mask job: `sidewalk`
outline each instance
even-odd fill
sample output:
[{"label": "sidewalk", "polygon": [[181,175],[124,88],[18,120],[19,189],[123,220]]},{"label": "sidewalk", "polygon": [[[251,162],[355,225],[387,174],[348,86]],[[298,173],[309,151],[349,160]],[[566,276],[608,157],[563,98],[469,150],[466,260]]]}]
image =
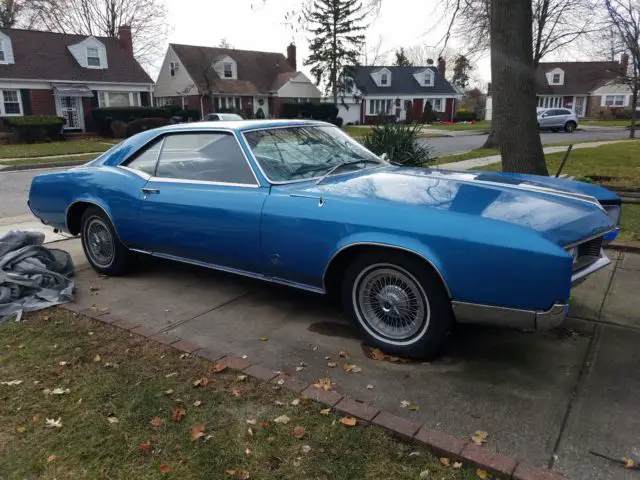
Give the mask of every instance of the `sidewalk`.
[{"label": "sidewalk", "polygon": [[[448,163],[433,166],[436,168],[447,170],[469,170],[501,162],[501,156],[499,155],[495,155]],[[594,148],[604,145],[625,142],[628,140],[612,140],[610,141],[587,142],[581,143],[577,143],[573,145],[573,149]],[[549,146],[542,148],[545,154],[564,152],[567,150],[568,146]]]}]

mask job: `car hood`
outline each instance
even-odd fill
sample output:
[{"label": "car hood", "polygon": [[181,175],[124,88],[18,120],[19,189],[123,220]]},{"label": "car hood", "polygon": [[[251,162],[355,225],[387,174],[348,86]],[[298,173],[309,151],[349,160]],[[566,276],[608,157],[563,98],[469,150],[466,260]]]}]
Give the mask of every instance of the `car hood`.
[{"label": "car hood", "polygon": [[400,205],[421,205],[447,211],[506,222],[535,230],[553,242],[562,246],[609,231],[615,226],[593,196],[587,196],[595,193],[605,199],[611,197],[604,188],[602,193],[594,185],[592,191],[578,182],[557,184],[555,180],[544,177],[483,172],[461,172],[390,166],[364,170],[348,174],[329,177],[319,184],[308,182],[279,186],[278,189],[302,195],[317,195],[324,198],[355,202],[388,202]]}]

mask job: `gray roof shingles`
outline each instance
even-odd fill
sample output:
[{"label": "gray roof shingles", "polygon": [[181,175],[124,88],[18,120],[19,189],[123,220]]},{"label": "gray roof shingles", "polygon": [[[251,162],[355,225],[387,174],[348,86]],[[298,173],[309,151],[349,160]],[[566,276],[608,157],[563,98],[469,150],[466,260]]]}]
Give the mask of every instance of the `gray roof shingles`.
[{"label": "gray roof shingles", "polygon": [[[536,93],[544,95],[568,95],[587,94],[619,76],[621,67],[618,62],[604,61],[606,62],[545,62],[538,65],[536,72]],[[564,70],[564,85],[549,85],[545,74],[557,68]]]},{"label": "gray roof shingles", "polygon": [[106,46],[107,53],[108,69],[89,69],[81,67],[77,62],[67,47],[80,42],[89,37],[85,35],[64,34],[31,30],[11,29],[0,29],[0,31],[11,39],[15,63],[10,65],[0,65],[0,79],[17,79],[51,81],[74,81],[153,84],[152,80],[136,60],[128,54],[121,42],[117,38],[109,37],[95,37]]},{"label": "gray roof shingles", "polygon": [[[379,66],[359,66],[357,67],[351,67],[347,70],[353,78],[359,89],[365,94],[413,95],[448,95],[455,96],[457,93],[453,86],[439,73],[435,67],[401,67],[393,66],[389,67]],[[372,72],[379,70],[383,68],[388,69],[391,73],[391,85],[387,87],[381,87],[376,84],[371,76]],[[427,69],[431,69],[435,74],[433,87],[428,87],[422,86],[418,83],[413,74],[421,72]]]}]

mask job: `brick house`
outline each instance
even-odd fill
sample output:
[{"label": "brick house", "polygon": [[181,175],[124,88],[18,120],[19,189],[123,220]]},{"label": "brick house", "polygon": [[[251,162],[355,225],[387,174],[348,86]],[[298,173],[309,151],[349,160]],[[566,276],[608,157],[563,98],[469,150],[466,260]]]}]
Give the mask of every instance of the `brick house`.
[{"label": "brick house", "polygon": [[616,80],[622,72],[626,71],[629,58],[627,54],[623,54],[620,61],[594,62],[545,62],[539,64],[536,73],[536,91],[538,107],[551,108],[565,107],[574,110],[579,117],[597,116],[604,107],[631,108],[631,93],[628,87],[618,84]]},{"label": "brick house", "polygon": [[82,131],[91,130],[92,110],[97,107],[118,106],[150,106],[154,83],[134,58],[131,31],[130,27],[121,27],[117,38],[110,38],[16,29],[0,29],[0,116],[47,115],[57,115],[66,118],[65,131]]},{"label": "brick house", "polygon": [[440,119],[444,121],[452,121],[455,110],[455,100],[461,96],[459,90],[445,78],[446,64],[443,59],[439,59],[438,66],[407,67],[387,66],[365,66],[349,67],[345,72],[345,90],[340,92],[339,115],[345,123],[373,123],[379,115],[394,116],[398,122],[410,119],[420,119],[427,101],[433,106],[433,110],[440,113]]},{"label": "brick house", "polygon": [[239,50],[233,49],[170,44],[157,79],[155,91],[156,107],[171,104],[199,111],[201,116],[224,109],[233,109],[255,114],[261,109],[266,118],[277,117],[280,113],[282,103],[293,102],[319,102],[321,93],[305,74],[296,70],[296,47],[292,44],[287,47],[287,57],[280,53]]}]

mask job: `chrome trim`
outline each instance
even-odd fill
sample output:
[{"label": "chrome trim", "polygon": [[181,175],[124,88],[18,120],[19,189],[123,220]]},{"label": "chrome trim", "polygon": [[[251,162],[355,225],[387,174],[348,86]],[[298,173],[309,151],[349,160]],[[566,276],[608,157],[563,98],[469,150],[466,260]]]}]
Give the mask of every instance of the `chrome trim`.
[{"label": "chrome trim", "polygon": [[153,177],[145,172],[131,168],[127,166],[119,165],[115,167],[118,168],[126,170],[148,181],[148,180]]},{"label": "chrome trim", "polygon": [[[318,122],[320,123],[303,124],[289,125],[273,127],[265,127],[242,130],[239,133],[241,134],[254,162],[265,179],[272,185],[280,185],[293,184],[312,181],[321,178],[322,175],[298,180],[280,181],[275,181],[269,178],[266,174],[260,163],[257,159],[245,136],[245,132],[264,131],[276,129],[293,128],[302,128],[312,126],[327,126],[336,128],[344,134],[339,128],[332,124],[324,122]],[[370,168],[365,168],[358,171],[370,170],[384,166],[389,166],[388,162],[383,161],[382,165],[374,166]],[[351,171],[350,172],[338,173],[333,176],[338,177],[344,175],[352,174],[355,172]]]},{"label": "chrome trim", "polygon": [[460,323],[472,324],[493,325],[526,330],[547,330],[555,327],[561,324],[566,317],[568,312],[568,304],[559,302],[555,303],[549,310],[543,311],[525,310],[481,304],[453,301],[452,306],[456,320]]},{"label": "chrome trim", "polygon": [[260,274],[238,269],[218,265],[173,255],[136,249],[129,250],[145,254],[152,256],[188,264],[239,275],[255,279],[287,286],[309,291],[314,293],[323,294],[327,292],[322,288],[316,287],[275,277],[270,277]]},{"label": "chrome trim", "polygon": [[227,186],[239,187],[252,188],[259,188],[262,187],[258,184],[242,184],[227,182],[222,182],[208,181],[196,180],[184,179],[169,177],[156,177],[154,176],[149,178],[149,182],[150,181],[161,183],[174,183],[193,184],[204,185]]},{"label": "chrome trim", "polygon": [[583,281],[589,275],[605,267],[611,263],[611,260],[607,256],[605,252],[601,249],[600,253],[600,257],[594,262],[582,269],[576,272],[572,275],[571,279],[572,287]]},{"label": "chrome trim", "polygon": [[563,247],[566,250],[595,239],[599,237],[603,237],[612,232],[617,227],[614,227],[610,229],[591,236],[587,237],[584,238],[575,242],[568,244]]},{"label": "chrome trim", "polygon": [[344,246],[337,250],[330,258],[325,267],[322,278],[323,291],[327,291],[326,278],[327,270],[337,255],[346,249],[357,246],[375,246],[395,249],[408,252],[418,256],[427,262],[434,270],[438,275],[450,298],[452,298],[451,292],[442,274],[432,261],[423,255],[413,250],[406,248],[384,243],[374,242],[356,242]]}]

